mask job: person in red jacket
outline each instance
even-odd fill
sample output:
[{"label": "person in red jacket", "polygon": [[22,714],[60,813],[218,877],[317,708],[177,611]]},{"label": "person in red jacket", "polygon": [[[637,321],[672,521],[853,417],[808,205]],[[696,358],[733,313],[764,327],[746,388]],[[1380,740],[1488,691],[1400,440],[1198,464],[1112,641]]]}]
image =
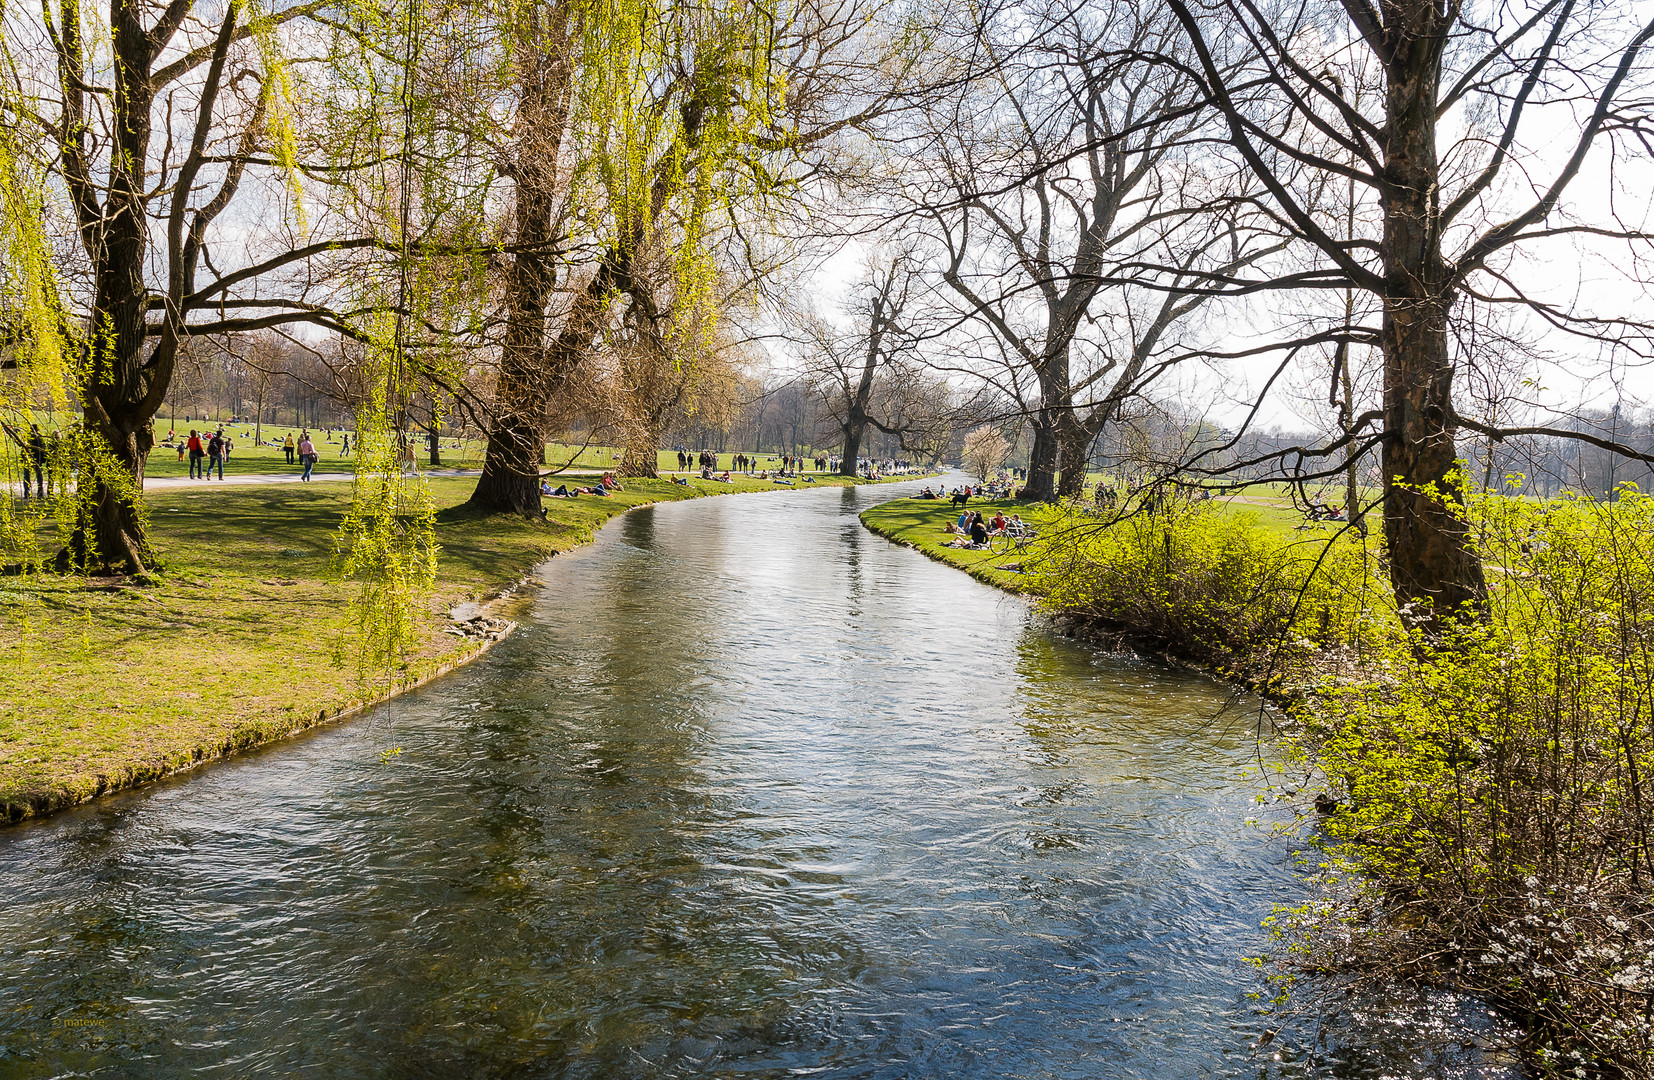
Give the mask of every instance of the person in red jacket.
[{"label": "person in red jacket", "polygon": [[200,477],[205,479],[203,462],[205,455],[205,450],[197,430],[191,429],[187,444],[190,466],[190,479],[198,478],[198,474],[204,474]]}]

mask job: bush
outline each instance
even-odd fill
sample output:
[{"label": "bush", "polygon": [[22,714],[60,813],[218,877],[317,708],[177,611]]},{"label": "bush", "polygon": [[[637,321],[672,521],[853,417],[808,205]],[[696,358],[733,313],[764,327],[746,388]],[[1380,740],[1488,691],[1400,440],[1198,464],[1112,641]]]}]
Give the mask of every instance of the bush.
[{"label": "bush", "polygon": [[1326,532],[1308,538],[1284,537],[1261,526],[1255,512],[1222,502],[1174,500],[1106,522],[1077,513],[1045,527],[1048,540],[1035,571],[1035,589],[1049,610],[1082,617],[1164,654],[1200,663],[1278,693],[1299,684],[1317,667],[1345,662],[1371,648],[1374,633],[1391,634],[1395,622],[1390,589],[1377,578],[1378,559],[1352,531],[1329,543]]},{"label": "bush", "polygon": [[1328,683],[1303,703],[1297,751],[1323,768],[1341,808],[1327,822],[1326,843],[1338,864],[1360,872],[1372,884],[1362,902],[1379,912],[1393,937],[1366,941],[1421,974],[1450,969],[1461,984],[1502,1002],[1567,1052],[1642,1075],[1654,1070],[1649,1012],[1654,1003],[1654,871],[1650,843],[1654,816],[1654,500],[1629,491],[1617,502],[1481,498],[1470,507],[1492,577],[1491,619],[1461,627],[1441,641],[1403,641],[1368,663],[1365,678]]}]

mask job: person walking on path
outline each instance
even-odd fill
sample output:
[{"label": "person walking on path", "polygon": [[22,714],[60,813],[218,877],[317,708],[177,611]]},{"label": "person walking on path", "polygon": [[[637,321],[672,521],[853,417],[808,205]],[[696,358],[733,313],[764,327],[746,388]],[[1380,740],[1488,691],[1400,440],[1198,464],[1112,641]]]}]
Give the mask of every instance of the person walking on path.
[{"label": "person walking on path", "polygon": [[22,452],[22,498],[29,499],[29,474],[32,467],[35,475],[38,497],[44,500],[44,468],[47,458],[47,451],[45,441],[39,430],[38,425],[31,423],[29,436],[26,440],[8,424],[4,424],[4,430],[18,445]]},{"label": "person walking on path", "polygon": [[207,459],[206,478],[211,479],[214,467],[216,466],[219,480],[224,479],[223,466],[225,441],[222,430],[214,432],[207,445]]},{"label": "person walking on path", "polygon": [[191,429],[187,444],[190,466],[190,479],[196,479],[203,471],[203,461],[205,457],[205,449],[197,429]]},{"label": "person walking on path", "polygon": [[303,432],[297,446],[297,451],[300,463],[304,466],[301,480],[308,482],[311,478],[311,474],[318,455],[308,433]]},{"label": "person walking on path", "polygon": [[291,465],[295,463],[295,452],[296,446],[293,434],[289,431],[285,437],[283,445],[287,464]]}]

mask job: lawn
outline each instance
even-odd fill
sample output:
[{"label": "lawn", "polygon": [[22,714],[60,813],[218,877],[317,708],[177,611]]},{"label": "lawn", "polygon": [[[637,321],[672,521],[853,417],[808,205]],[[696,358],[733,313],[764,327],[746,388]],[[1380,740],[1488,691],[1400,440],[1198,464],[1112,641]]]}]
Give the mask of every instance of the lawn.
[{"label": "lawn", "polygon": [[[930,557],[957,567],[984,581],[1012,592],[1026,592],[1027,578],[1018,570],[1024,563],[1038,556],[1039,546],[1037,541],[1020,555],[960,549],[946,546],[959,537],[946,531],[947,525],[958,518],[960,511],[948,501],[905,498],[880,504],[862,512],[860,519],[871,531],[913,548]],[[1054,509],[1011,499],[997,500],[971,499],[968,506],[990,520],[998,510],[1008,516],[1018,514],[1037,527],[1048,527],[1059,515]]]},{"label": "lawn", "polygon": [[[351,493],[348,482],[164,489],[148,494],[153,538],[165,564],[155,584],[139,587],[124,581],[37,576],[0,579],[0,609],[9,615],[0,631],[0,818],[17,819],[184,768],[196,761],[289,734],[386,692],[386,684],[365,685],[333,656],[348,625],[354,586],[337,580],[332,559],[334,532]],[[479,645],[444,633],[453,605],[494,595],[551,554],[585,543],[605,521],[631,506],[715,494],[786,489],[771,482],[744,478],[732,485],[693,479],[687,488],[665,480],[630,482],[617,498],[548,499],[550,519],[545,525],[505,516],[477,517],[456,509],[475,486],[471,478],[437,478],[431,482],[438,506],[439,580],[421,616],[419,646],[403,668],[385,675],[393,685],[414,682],[470,655]]]},{"label": "lawn", "polygon": [[[289,464],[281,447],[255,445],[253,427],[241,425],[224,425],[224,429],[235,443],[225,467],[225,475],[299,473],[303,467]],[[618,448],[547,443],[546,468],[585,472],[615,469],[619,461]],[[482,468],[485,442],[444,437],[440,441],[441,468],[475,470]],[[353,462],[342,454],[344,432],[312,432],[319,456],[316,472],[349,472]],[[181,459],[174,449],[159,446],[151,453],[146,466],[147,477],[187,477],[189,470],[187,456]],[[680,472],[676,451],[664,450],[657,453],[657,468],[660,472]],[[781,468],[780,456],[773,454],[758,455],[760,468],[772,471]],[[263,433],[266,443],[280,440],[290,429],[265,426]],[[718,454],[719,470],[734,471],[734,452]],[[415,444],[420,465],[428,465],[428,450],[423,437]],[[166,438],[166,431],[158,426],[157,437]],[[185,439],[190,428],[186,425],[179,433]],[[687,471],[699,472],[698,465]]]},{"label": "lawn", "polygon": [[[1015,593],[1031,592],[1029,577],[1021,571],[1040,557],[1041,543],[1037,540],[1021,553],[1008,554],[948,547],[957,537],[946,532],[947,525],[957,519],[961,511],[945,500],[906,498],[881,504],[864,511],[860,520],[872,531],[965,571],[978,579]],[[1321,544],[1338,534],[1342,541],[1358,542],[1354,532],[1335,524],[1307,522],[1301,513],[1289,507],[1220,500],[1215,509],[1244,516],[1256,525],[1283,538],[1309,544]],[[968,506],[990,520],[998,510],[1008,517],[1016,513],[1047,535],[1070,525],[1093,527],[1103,519],[1088,515],[1072,516],[1054,507],[1014,500],[971,500]]]}]

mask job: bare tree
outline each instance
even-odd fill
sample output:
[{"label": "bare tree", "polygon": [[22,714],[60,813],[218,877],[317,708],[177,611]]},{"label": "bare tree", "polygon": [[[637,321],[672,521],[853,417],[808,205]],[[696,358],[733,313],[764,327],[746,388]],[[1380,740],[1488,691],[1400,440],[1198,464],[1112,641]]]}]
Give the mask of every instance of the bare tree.
[{"label": "bare tree", "polygon": [[[853,329],[842,331],[817,315],[806,320],[808,335],[806,363],[808,375],[822,401],[826,420],[832,425],[841,456],[840,473],[855,476],[869,428],[899,437],[911,426],[904,421],[903,395],[888,392],[914,385],[914,342],[903,321],[912,297],[918,271],[909,253],[898,250],[875,255],[870,261],[867,276],[857,284],[847,314],[854,320]],[[877,399],[880,389],[887,390],[883,403]]]},{"label": "bare tree", "polygon": [[[1449,612],[1481,610],[1487,596],[1483,570],[1461,514],[1456,433],[1462,427],[1501,439],[1525,430],[1473,421],[1455,409],[1453,389],[1462,358],[1454,354],[1452,328],[1466,298],[1527,311],[1540,325],[1648,356],[1649,326],[1625,313],[1606,313],[1548,289],[1544,275],[1522,278],[1521,251],[1567,238],[1647,244],[1647,233],[1616,218],[1614,199],[1570,200],[1594,148],[1606,142],[1634,154],[1648,148],[1647,117],[1623,106],[1649,86],[1644,52],[1654,35],[1654,19],[1635,20],[1635,5],[1549,0],[1489,7],[1413,0],[1316,0],[1265,8],[1249,0],[1167,1],[1193,50],[1193,68],[1234,152],[1266,190],[1273,213],[1314,256],[1313,264],[1264,280],[1228,281],[1238,289],[1356,290],[1376,298],[1380,324],[1312,333],[1281,343],[1288,350],[1339,335],[1374,347],[1383,365],[1383,404],[1377,414],[1360,417],[1336,443],[1298,451],[1325,456],[1354,438],[1381,448],[1389,564],[1397,598],[1431,627]],[[1335,180],[1353,181],[1362,208],[1352,230],[1337,230],[1315,211],[1317,198]],[[1171,70],[1190,71],[1187,56],[1163,54],[1153,60]]]},{"label": "bare tree", "polygon": [[1172,332],[1210,296],[1203,276],[1231,274],[1273,250],[1277,243],[1246,220],[1248,193],[1228,176],[1207,176],[1187,145],[1200,128],[1198,83],[1177,71],[1136,66],[1121,58],[1140,50],[1170,48],[1177,26],[1161,14],[1117,3],[1098,10],[1054,5],[1031,10],[1017,4],[989,11],[968,43],[952,43],[985,59],[961,81],[962,91],[929,110],[923,170],[904,188],[917,222],[942,251],[942,279],[961,307],[961,317],[983,328],[996,339],[962,367],[987,376],[1004,398],[1025,402],[1032,438],[1026,496],[1042,500],[1082,490],[1089,450],[1104,427],[1128,402],[1185,355]]},{"label": "bare tree", "polygon": [[984,425],[969,432],[965,437],[962,448],[962,461],[971,472],[984,482],[997,470],[1003,466],[1011,445],[994,426]]}]

